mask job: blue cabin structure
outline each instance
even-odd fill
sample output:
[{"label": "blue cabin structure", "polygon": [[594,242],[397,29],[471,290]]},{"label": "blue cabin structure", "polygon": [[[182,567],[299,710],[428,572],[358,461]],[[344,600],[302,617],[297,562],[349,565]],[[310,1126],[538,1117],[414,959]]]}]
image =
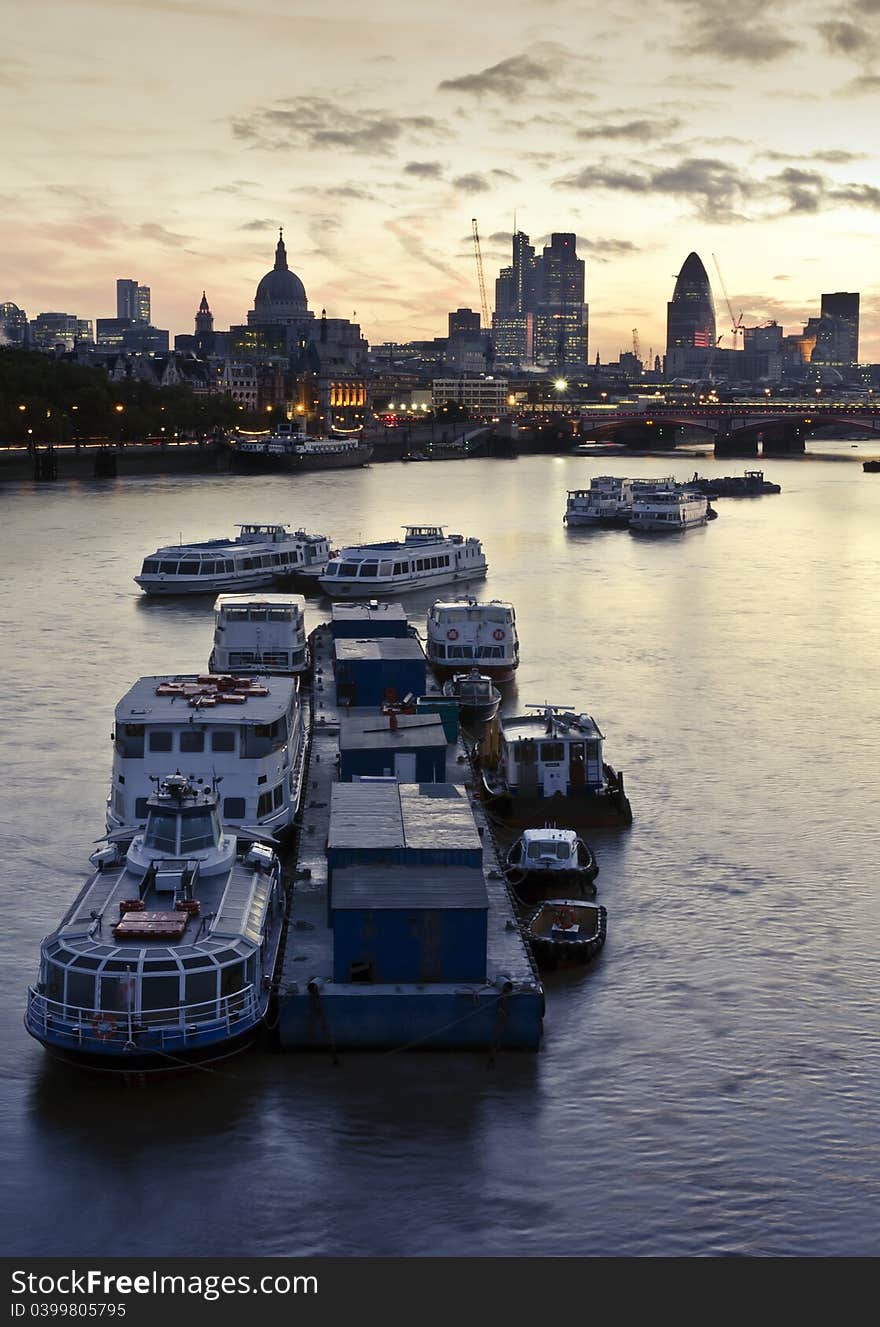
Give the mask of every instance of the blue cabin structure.
[{"label": "blue cabin structure", "polygon": [[334,642],[334,662],[338,704],[354,707],[376,707],[388,702],[398,702],[409,696],[416,697],[424,693],[426,687],[427,667],[425,656],[418,641],[409,637],[372,639],[345,638]]},{"label": "blue cabin structure", "polygon": [[434,714],[399,714],[393,713],[343,714],[340,719],[339,746],[339,778],[346,782],[378,777],[394,778],[403,783],[440,783],[446,778],[447,738],[441,717]]}]

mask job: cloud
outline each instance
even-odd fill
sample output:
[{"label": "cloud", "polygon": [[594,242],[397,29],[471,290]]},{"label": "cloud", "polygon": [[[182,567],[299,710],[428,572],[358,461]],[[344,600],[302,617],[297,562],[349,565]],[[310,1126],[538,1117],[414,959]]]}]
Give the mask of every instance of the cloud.
[{"label": "cloud", "polygon": [[736,169],[730,162],[711,158],[688,158],[670,167],[657,168],[650,165],[629,163],[619,166],[591,165],[556,182],[561,188],[581,190],[605,189],[613,192],[665,196],[686,202],[702,220],[718,224],[742,220],[769,219],[786,215],[813,214],[840,206],[864,207],[880,211],[880,188],[865,183],[833,181],[818,171],[789,167],[762,179]]},{"label": "cloud", "polygon": [[687,55],[716,57],[725,61],[740,61],[752,64],[768,64],[780,59],[798,48],[800,44],[786,33],[777,23],[766,19],[766,6],[764,0],[739,0],[736,12],[719,6],[716,0],[673,0],[671,8],[678,18],[684,10],[685,34],[675,49]]},{"label": "cloud", "polygon": [[861,25],[844,19],[835,19],[818,24],[818,30],[827,48],[835,54],[860,57],[871,54],[876,48],[876,36]]},{"label": "cloud", "polygon": [[241,224],[237,229],[252,232],[261,232],[269,229],[273,229],[277,223],[273,220],[267,219],[255,219]]},{"label": "cloud", "polygon": [[637,119],[619,123],[605,123],[577,130],[576,137],[583,141],[618,139],[632,139],[643,142],[653,141],[675,131],[681,125],[681,121],[675,117],[664,120]]},{"label": "cloud", "polygon": [[880,91],[880,75],[874,74],[864,74],[855,78],[848,84],[844,90],[851,95],[872,95]]},{"label": "cloud", "polygon": [[171,231],[159,223],[143,223],[136,228],[136,233],[145,239],[149,240],[164,246],[175,248],[182,245],[191,243],[193,237],[180,234]]},{"label": "cloud", "polygon": [[767,150],[758,154],[759,158],[777,162],[808,161],[832,165],[848,163],[865,158],[867,154],[838,149],[819,149],[812,152],[802,154],[788,153],[772,150]]},{"label": "cloud", "polygon": [[407,254],[421,264],[428,266],[441,273],[447,278],[456,282],[460,281],[460,274],[439,259],[434,251],[428,247],[420,232],[424,229],[427,219],[416,214],[387,220],[383,224],[394,237]]},{"label": "cloud", "polygon": [[341,149],[365,155],[388,156],[400,143],[409,139],[436,139],[446,131],[436,118],[426,115],[403,116],[371,109],[349,110],[327,98],[313,98],[307,101],[288,99],[231,120],[233,137],[249,146],[267,151],[280,152],[305,148],[311,150]]},{"label": "cloud", "polygon": [[475,173],[468,173],[453,180],[454,187],[460,191],[466,193],[479,193],[491,191],[491,185],[481,176]]},{"label": "cloud", "polygon": [[494,95],[505,97],[515,97],[529,91],[534,83],[546,81],[551,73],[548,63],[525,54],[507,58],[476,73],[440,81],[439,91],[459,92],[479,97]]},{"label": "cloud", "polygon": [[443,175],[443,167],[441,163],[436,161],[410,161],[403,168],[404,173],[416,177],[428,179],[440,179]]}]

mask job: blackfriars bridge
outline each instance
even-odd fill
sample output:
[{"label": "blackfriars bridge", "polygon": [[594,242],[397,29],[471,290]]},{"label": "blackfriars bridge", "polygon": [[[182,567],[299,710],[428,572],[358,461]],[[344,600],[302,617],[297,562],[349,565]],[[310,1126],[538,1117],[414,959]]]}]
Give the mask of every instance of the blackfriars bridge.
[{"label": "blackfriars bridge", "polygon": [[792,454],[804,451],[806,438],[818,430],[833,427],[847,432],[855,431],[880,438],[880,405],[845,402],[779,401],[772,404],[710,403],[691,406],[660,403],[636,410],[627,406],[579,406],[575,416],[578,436],[583,439],[614,436],[616,440],[637,447],[674,447],[683,429],[702,430],[713,440],[716,455],[756,456],[761,448],[765,454]]}]

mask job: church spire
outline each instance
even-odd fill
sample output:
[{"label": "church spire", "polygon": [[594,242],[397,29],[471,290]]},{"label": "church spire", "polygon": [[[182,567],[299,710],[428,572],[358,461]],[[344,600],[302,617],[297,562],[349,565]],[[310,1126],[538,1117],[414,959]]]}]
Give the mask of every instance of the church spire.
[{"label": "church spire", "polygon": [[203,289],[203,293],[198,312],[201,313],[209,313],[210,311],[206,296],[206,293]]},{"label": "church spire", "polygon": [[286,250],[283,239],[283,230],[279,227],[279,238],[276,249],[275,264],[274,263],[275,270],[288,270]]}]

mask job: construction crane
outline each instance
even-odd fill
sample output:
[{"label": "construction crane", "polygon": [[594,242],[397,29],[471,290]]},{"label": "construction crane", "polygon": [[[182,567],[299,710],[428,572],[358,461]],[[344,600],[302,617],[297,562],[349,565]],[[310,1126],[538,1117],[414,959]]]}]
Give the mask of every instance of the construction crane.
[{"label": "construction crane", "polygon": [[481,304],[481,312],[482,322],[486,337],[486,343],[484,355],[487,369],[491,371],[495,356],[491,333],[491,328],[482,259],[477,219],[472,217],[472,229]]},{"label": "construction crane", "polygon": [[637,361],[641,362],[642,358],[640,340],[638,330],[637,328],[632,328],[632,337],[633,355]]},{"label": "construction crane", "polygon": [[731,322],[731,331],[733,342],[733,348],[737,350],[737,338],[740,333],[744,335],[743,312],[739,313],[738,317],[734,315],[733,307],[728,295],[721,271],[717,256],[713,253],[713,259],[725,301],[727,305]]}]

